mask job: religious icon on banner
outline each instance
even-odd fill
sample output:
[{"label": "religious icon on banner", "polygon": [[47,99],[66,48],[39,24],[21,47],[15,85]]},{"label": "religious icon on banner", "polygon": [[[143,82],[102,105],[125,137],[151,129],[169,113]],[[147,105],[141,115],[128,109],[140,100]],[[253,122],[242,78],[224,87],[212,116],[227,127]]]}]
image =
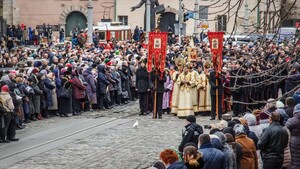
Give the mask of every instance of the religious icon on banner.
[{"label": "religious icon on banner", "polygon": [[161,39],[159,38],[155,38],[154,41],[154,48],[156,49],[160,49],[161,47]]},{"label": "religious icon on banner", "polygon": [[213,40],[212,38],[212,49],[218,49],[219,46],[218,39],[214,38]]}]

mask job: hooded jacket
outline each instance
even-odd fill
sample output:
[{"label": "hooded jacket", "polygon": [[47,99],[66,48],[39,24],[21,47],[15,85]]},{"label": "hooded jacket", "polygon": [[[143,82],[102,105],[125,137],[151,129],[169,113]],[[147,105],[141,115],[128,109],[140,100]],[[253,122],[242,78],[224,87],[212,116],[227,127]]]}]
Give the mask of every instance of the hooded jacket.
[{"label": "hooded jacket", "polygon": [[12,98],[9,93],[5,92],[1,92],[0,95],[0,97],[2,100],[4,108],[9,112],[13,112],[14,110],[14,106]]},{"label": "hooded jacket", "polygon": [[292,163],[291,164],[291,169],[296,169],[300,168],[300,154],[299,150],[300,146],[300,113],[298,112],[293,114],[295,115],[286,122],[286,126],[290,131],[291,132],[290,147]]},{"label": "hooded jacket", "polygon": [[87,95],[91,98],[93,97],[93,93],[96,93],[96,86],[94,78],[92,71],[92,68],[91,67],[87,68],[83,73],[83,76],[87,84],[86,89]]},{"label": "hooded jacket", "polygon": [[225,156],[223,152],[213,147],[211,143],[206,143],[201,145],[199,150],[202,154],[202,156],[204,163],[204,169],[224,169],[225,167]]},{"label": "hooded jacket", "polygon": [[185,126],[185,131],[183,133],[183,138],[181,144],[179,146],[178,150],[181,152],[183,152],[184,147],[186,143],[191,142],[195,143],[195,145],[198,145],[198,137],[203,133],[203,129],[199,124],[195,123],[191,123]]},{"label": "hooded jacket", "polygon": [[174,163],[165,169],[188,169],[183,162],[180,162],[178,161]]},{"label": "hooded jacket", "polygon": [[99,95],[103,95],[106,94],[106,90],[108,85],[110,84],[105,74],[105,67],[104,65],[100,65],[96,68],[98,69],[98,74],[97,83],[98,93]]}]

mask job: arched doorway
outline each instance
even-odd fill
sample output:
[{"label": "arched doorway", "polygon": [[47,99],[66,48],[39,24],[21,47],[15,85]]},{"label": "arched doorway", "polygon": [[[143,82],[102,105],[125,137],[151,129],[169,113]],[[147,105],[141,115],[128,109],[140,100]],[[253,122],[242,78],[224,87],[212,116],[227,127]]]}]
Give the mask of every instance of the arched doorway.
[{"label": "arched doorway", "polygon": [[166,12],[161,15],[161,16],[159,28],[160,28],[160,31],[165,32],[169,32],[168,29],[168,27],[171,27],[174,33],[175,29],[174,31],[175,15],[175,13],[171,12]]},{"label": "arched doorway", "polygon": [[70,13],[67,17],[66,22],[66,36],[71,36],[70,32],[73,30],[74,26],[76,26],[79,30],[84,29],[87,27],[87,19],[84,14],[83,14],[80,12],[74,12]]}]

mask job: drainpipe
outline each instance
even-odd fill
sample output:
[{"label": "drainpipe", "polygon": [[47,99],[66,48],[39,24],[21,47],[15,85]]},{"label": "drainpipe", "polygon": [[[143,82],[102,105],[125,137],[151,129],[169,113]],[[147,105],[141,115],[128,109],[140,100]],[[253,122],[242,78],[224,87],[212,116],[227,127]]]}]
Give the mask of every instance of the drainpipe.
[{"label": "drainpipe", "polygon": [[116,23],[117,19],[117,15],[116,11],[117,7],[117,0],[114,0],[114,20]]}]

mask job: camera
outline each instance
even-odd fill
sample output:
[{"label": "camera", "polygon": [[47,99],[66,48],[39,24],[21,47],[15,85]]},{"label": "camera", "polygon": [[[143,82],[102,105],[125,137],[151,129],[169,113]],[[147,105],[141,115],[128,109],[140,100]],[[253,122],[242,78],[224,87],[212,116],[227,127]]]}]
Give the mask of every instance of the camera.
[{"label": "camera", "polygon": [[212,128],[211,125],[204,125],[204,129],[211,129]]}]

